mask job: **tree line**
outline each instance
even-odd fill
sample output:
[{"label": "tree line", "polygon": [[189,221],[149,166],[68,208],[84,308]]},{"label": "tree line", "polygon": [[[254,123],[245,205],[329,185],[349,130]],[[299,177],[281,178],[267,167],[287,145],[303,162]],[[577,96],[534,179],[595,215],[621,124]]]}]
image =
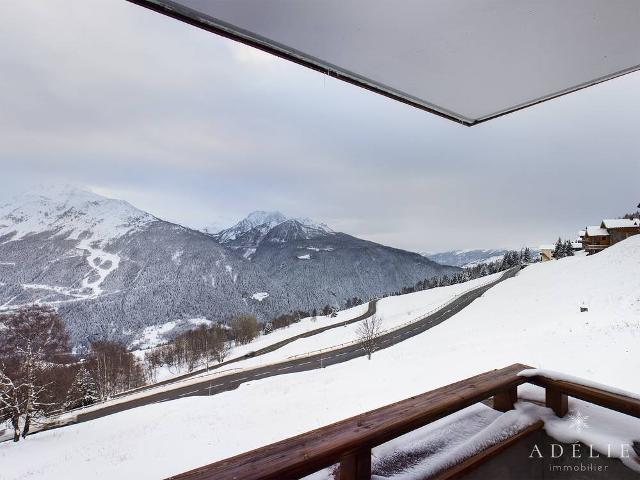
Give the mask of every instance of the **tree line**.
[{"label": "tree line", "polygon": [[441,276],[428,278],[417,282],[415,285],[404,287],[399,291],[385,296],[393,296],[417,292],[434,288],[462,283],[507,270],[516,266],[537,262],[538,260],[528,247],[517,251],[515,250],[507,251],[501,260],[479,263],[470,267],[465,267],[460,271],[449,275],[445,274]]},{"label": "tree line", "polygon": [[[214,323],[181,333],[164,345],[151,349],[140,359],[125,346],[117,341],[103,340],[90,341],[87,350],[80,354],[70,353],[69,336],[62,318],[51,306],[31,305],[0,314],[0,332],[3,340],[0,344],[0,424],[8,422],[13,430],[14,442],[27,436],[33,425],[41,422],[43,417],[105,401],[121,393],[157,381],[158,368],[166,367],[171,371],[192,370],[199,366],[221,363],[228,358],[233,346],[250,343],[261,333],[266,334],[278,328],[284,328],[305,318],[318,315],[315,309],[312,313],[301,311],[280,315],[262,326],[253,315],[241,315],[234,317],[225,325]],[[327,305],[321,313],[330,314],[335,310]],[[355,298],[348,303],[355,304],[362,300]]]},{"label": "tree line", "polygon": [[70,353],[68,333],[62,319],[53,308],[41,305],[32,305],[0,315],[0,329],[3,341],[0,345],[0,423],[9,422],[13,430],[14,442],[27,436],[32,426],[38,423],[42,417],[61,411],[88,405],[98,400],[104,400],[118,392],[141,385],[145,381],[142,367],[131,352],[118,343],[106,341],[92,342],[88,353],[81,359]]}]

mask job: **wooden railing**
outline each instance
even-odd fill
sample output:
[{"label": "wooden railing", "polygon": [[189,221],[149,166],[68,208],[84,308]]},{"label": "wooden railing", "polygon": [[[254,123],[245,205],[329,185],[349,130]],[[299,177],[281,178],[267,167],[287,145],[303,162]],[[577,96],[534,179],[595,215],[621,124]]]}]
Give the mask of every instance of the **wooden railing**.
[{"label": "wooden railing", "polygon": [[494,408],[501,411],[511,410],[517,400],[517,386],[526,383],[530,383],[546,388],[546,405],[561,417],[568,411],[568,395],[620,412],[640,418],[640,400],[597,388],[566,381],[550,379],[540,375],[532,376],[518,375],[522,371],[532,368],[522,364],[515,364],[504,368],[484,373],[455,383],[285,440],[171,477],[175,480],[291,480],[300,478],[335,464],[340,464],[340,480],[369,480],[371,476],[371,448],[386,442],[481,401],[492,398]]}]

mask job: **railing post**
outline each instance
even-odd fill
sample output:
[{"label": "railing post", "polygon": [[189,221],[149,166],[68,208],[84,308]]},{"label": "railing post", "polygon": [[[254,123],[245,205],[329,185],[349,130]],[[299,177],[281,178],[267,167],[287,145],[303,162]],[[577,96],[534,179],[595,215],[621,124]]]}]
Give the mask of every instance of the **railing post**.
[{"label": "railing post", "polygon": [[371,450],[368,448],[346,454],[341,458],[340,465],[340,480],[371,480]]},{"label": "railing post", "polygon": [[553,387],[547,386],[545,390],[545,403],[548,408],[551,408],[558,417],[564,417],[568,412],[568,397]]},{"label": "railing post", "polygon": [[514,405],[517,400],[517,386],[501,391],[493,396],[493,409],[504,412],[514,409]]}]

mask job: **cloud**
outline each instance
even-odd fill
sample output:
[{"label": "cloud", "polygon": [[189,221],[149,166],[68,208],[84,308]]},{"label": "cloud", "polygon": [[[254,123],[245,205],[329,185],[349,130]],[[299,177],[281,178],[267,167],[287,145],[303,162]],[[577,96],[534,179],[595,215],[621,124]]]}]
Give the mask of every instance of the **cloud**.
[{"label": "cloud", "polygon": [[124,198],[158,216],[191,225],[227,222],[255,209],[279,209],[291,216],[311,216],[347,233],[414,250],[534,245],[569,235],[604,216],[620,215],[637,205],[640,141],[636,132],[640,74],[633,74],[468,129],[459,125],[165,17],[126,2],[69,0],[63,8],[53,2],[22,0],[5,13],[0,49],[0,170],[10,181],[4,191],[9,194],[31,183],[70,181]]}]

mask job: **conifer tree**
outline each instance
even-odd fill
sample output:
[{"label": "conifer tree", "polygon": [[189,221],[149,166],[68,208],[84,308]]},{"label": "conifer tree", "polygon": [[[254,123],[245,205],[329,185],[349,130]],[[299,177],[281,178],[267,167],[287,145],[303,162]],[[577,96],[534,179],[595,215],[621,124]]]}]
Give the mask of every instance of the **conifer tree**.
[{"label": "conifer tree", "polygon": [[64,406],[65,410],[69,410],[87,406],[95,403],[98,399],[98,392],[95,382],[90,373],[85,367],[84,365],[81,365],[72,384],[70,386]]},{"label": "conifer tree", "polygon": [[566,240],[564,245],[565,249],[565,256],[574,256],[574,254],[572,244],[570,240]]},{"label": "conifer tree", "polygon": [[559,259],[564,257],[565,255],[565,248],[563,243],[560,237],[559,237],[555,244],[553,255],[555,259]]}]

